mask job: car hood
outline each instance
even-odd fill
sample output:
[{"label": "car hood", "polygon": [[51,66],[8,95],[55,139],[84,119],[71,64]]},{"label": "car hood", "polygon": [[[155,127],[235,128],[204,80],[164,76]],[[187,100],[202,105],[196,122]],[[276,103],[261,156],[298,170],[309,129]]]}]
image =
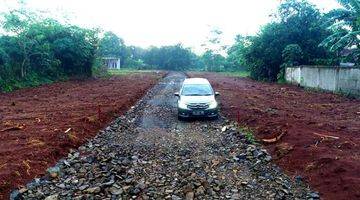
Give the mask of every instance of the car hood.
[{"label": "car hood", "polygon": [[181,96],[180,101],[184,102],[185,104],[200,103],[209,103],[215,100],[214,95],[210,95],[212,96]]}]

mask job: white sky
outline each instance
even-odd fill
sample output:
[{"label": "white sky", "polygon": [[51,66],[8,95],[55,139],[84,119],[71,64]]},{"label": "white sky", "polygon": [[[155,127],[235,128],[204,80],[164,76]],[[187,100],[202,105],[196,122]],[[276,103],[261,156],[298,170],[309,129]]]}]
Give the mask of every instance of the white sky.
[{"label": "white sky", "polygon": [[[223,31],[224,44],[232,44],[234,37],[238,34],[248,35],[256,33],[260,26],[270,21],[269,15],[275,11],[281,0],[24,0],[31,9],[48,12],[57,18],[66,14],[70,22],[85,27],[100,27],[106,31],[112,31],[124,39],[126,44],[147,47],[151,45],[157,46],[181,43],[187,47],[191,47],[197,52],[201,51],[200,45],[206,41],[210,31],[215,27]],[[338,5],[335,0],[309,0],[322,10],[327,11],[337,7]],[[16,0],[0,0],[0,12],[17,7]]]}]

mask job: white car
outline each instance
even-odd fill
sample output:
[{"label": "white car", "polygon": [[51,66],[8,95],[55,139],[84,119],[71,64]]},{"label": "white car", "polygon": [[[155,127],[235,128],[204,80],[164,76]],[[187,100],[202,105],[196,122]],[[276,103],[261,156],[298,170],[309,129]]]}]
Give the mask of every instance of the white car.
[{"label": "white car", "polygon": [[201,78],[189,78],[184,80],[180,92],[174,94],[179,97],[178,102],[178,115],[179,119],[195,117],[209,117],[214,118],[218,117],[219,109],[218,103],[215,97],[219,95],[219,93],[214,91],[211,85],[207,79]]}]

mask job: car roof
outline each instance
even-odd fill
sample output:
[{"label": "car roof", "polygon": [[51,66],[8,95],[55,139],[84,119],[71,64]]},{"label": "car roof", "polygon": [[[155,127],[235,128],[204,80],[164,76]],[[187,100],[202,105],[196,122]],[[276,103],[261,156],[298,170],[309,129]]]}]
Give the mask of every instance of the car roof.
[{"label": "car roof", "polygon": [[189,78],[185,79],[183,84],[210,84],[208,80],[204,78]]}]

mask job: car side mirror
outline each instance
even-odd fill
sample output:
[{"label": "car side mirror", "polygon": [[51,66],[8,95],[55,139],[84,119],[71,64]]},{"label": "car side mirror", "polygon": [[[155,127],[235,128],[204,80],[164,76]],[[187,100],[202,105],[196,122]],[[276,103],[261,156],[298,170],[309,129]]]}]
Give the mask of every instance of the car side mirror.
[{"label": "car side mirror", "polygon": [[180,97],[180,96],[179,92],[174,93],[175,96]]},{"label": "car side mirror", "polygon": [[219,92],[215,92],[215,96],[219,96],[221,94]]}]

